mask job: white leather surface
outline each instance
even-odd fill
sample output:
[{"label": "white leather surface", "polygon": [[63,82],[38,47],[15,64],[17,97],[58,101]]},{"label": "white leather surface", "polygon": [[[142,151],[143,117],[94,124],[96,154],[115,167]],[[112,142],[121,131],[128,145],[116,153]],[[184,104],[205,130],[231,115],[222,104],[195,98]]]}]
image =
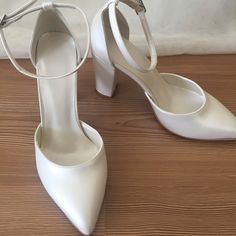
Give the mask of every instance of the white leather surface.
[{"label": "white leather surface", "polygon": [[[53,80],[39,80],[38,83],[41,102],[41,111],[42,135],[41,148],[43,153],[52,161],[58,164],[67,166],[76,165],[87,161],[98,152],[98,148],[94,143],[90,141],[84,133],[78,121],[76,109],[77,93],[76,85],[77,83],[77,75],[75,74],[65,78]],[[66,34],[60,33],[52,33],[52,32],[42,36],[39,41],[37,49],[37,62],[36,64],[38,73],[44,75],[54,75],[56,76],[65,73],[66,70],[71,70],[76,66],[77,62],[76,48],[74,44],[74,40]],[[59,61],[55,59],[59,57]]]},{"label": "white leather surface", "polygon": [[[109,37],[107,37],[108,41],[109,54],[112,61],[116,66],[127,73],[141,85],[145,91],[149,92],[152,96],[156,103],[166,111],[180,114],[185,113],[189,113],[195,111],[201,107],[204,103],[204,99],[202,95],[202,91],[192,82],[187,81],[180,86],[170,83],[169,85],[156,70],[144,73],[140,72],[129,65],[125,59],[121,54],[112,36],[111,32],[107,30]],[[123,39],[132,56],[138,61],[140,65],[146,66],[150,63],[136,47],[127,39]]]},{"label": "white leather surface", "polygon": [[[159,55],[169,55],[186,53],[193,54],[224,53],[236,53],[236,29],[235,25],[236,19],[236,0],[147,0],[143,0],[147,8],[147,17],[151,27],[153,35],[158,45],[158,51]],[[35,17],[29,17],[16,24],[15,26],[8,30],[8,38],[14,50],[16,56],[21,57],[28,57],[28,47],[33,23],[32,19]],[[138,20],[135,13],[128,9],[124,11],[130,23],[132,30],[132,40],[144,50],[147,49],[144,37],[140,26],[137,26]],[[86,11],[91,22],[93,17],[98,10],[107,0],[86,1],[82,0],[67,0],[65,1],[77,4]],[[0,14],[5,13],[8,9],[12,10],[23,4],[27,0],[0,0]],[[68,15],[77,34],[79,29],[86,30],[77,23],[77,13],[68,12]],[[0,46],[0,56],[1,58],[4,54]],[[80,30],[80,37],[85,38],[85,33],[83,36]],[[63,1],[57,0],[58,3]],[[82,43],[82,48],[85,47]]]},{"label": "white leather surface", "polygon": [[[107,171],[106,155],[102,138],[97,131],[88,125],[79,121],[77,110],[77,74],[58,79],[38,79],[38,86],[41,116],[41,123],[35,133],[35,143],[37,170],[43,185],[50,196],[67,217],[81,233],[87,235],[91,234],[95,226],[103,200],[106,185]],[[36,50],[31,60],[35,62],[37,73],[45,75],[60,75],[73,68],[79,63],[80,53],[69,29],[67,29],[66,24],[60,14],[55,9],[44,11],[40,14],[36,26],[32,44],[37,46],[31,48]],[[42,17],[47,19],[47,22],[42,21]]]},{"label": "white leather surface", "polygon": [[[227,139],[236,139],[236,117],[222,104],[216,99],[204,91],[195,82],[181,76],[172,74],[161,74],[156,70],[144,73],[137,70],[129,63],[123,52],[123,48],[117,46],[119,38],[114,38],[115,30],[110,28],[113,20],[108,13],[108,8],[106,4],[98,13],[93,21],[91,29],[91,40],[96,72],[96,89],[102,94],[108,96],[112,96],[116,84],[114,67],[121,70],[128,75],[140,85],[143,89],[150,102],[157,117],[164,126],[169,130],[174,133],[187,138],[210,140]],[[126,47],[139,64],[143,67],[147,66],[149,61],[142,52],[129,41],[129,34],[128,25],[121,13],[117,10],[117,16],[122,37]]]}]

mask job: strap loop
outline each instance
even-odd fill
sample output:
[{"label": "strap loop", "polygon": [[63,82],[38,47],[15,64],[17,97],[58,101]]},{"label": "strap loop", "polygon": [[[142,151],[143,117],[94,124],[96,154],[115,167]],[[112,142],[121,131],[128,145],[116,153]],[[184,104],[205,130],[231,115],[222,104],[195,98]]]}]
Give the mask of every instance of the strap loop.
[{"label": "strap loop", "polygon": [[[51,2],[47,3],[47,2],[40,6],[34,7],[35,8],[26,9],[36,1],[34,0],[33,0],[28,3],[16,11],[8,15],[4,15],[0,22],[0,36],[3,47],[7,55],[15,68],[21,73],[31,78],[40,79],[58,79],[66,77],[73,74],[83,65],[87,58],[89,53],[90,47],[90,30],[88,20],[86,15],[80,8],[76,6],[71,4],[67,4],[53,3]],[[88,37],[87,40],[87,44],[84,57],[74,70],[67,73],[63,75],[57,76],[51,76],[39,75],[32,73],[21,67],[15,59],[6,41],[6,40],[3,28],[4,28],[20,19],[24,16],[39,10],[52,9],[53,7],[57,8],[61,8],[74,9],[79,11],[82,15],[85,21],[87,30]]]},{"label": "strap loop", "polygon": [[46,10],[51,10],[55,7],[54,6],[53,2],[44,2],[42,5],[43,10],[48,11]]},{"label": "strap loop", "polygon": [[[151,71],[155,69],[157,64],[157,53],[155,44],[145,15],[146,9],[142,1],[140,0],[112,0],[108,3],[110,24],[112,29],[113,35],[118,46],[122,54],[127,61],[130,65],[131,66],[141,72],[146,72]],[[146,68],[136,62],[134,58],[132,56],[127,48],[123,38],[121,34],[118,22],[116,11],[117,6],[119,2],[123,2],[136,11],[140,19],[145,35],[145,37],[148,43],[151,59],[150,66]]]}]

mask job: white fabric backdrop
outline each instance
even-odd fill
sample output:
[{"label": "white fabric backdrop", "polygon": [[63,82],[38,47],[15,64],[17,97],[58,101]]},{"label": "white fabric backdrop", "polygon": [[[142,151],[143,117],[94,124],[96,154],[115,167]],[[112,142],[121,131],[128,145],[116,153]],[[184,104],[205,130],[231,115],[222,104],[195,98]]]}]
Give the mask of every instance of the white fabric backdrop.
[{"label": "white fabric backdrop", "polygon": [[[143,0],[147,8],[147,16],[155,39],[157,44],[159,55],[173,55],[186,53],[191,54],[229,53],[236,53],[236,0],[147,0]],[[14,52],[17,57],[28,57],[28,47],[34,22],[35,16],[31,16],[26,18],[7,29],[8,40]],[[136,14],[126,7],[122,6],[121,8],[127,17],[132,29],[132,40],[145,51],[146,45],[140,25],[137,28],[138,19]],[[97,11],[107,0],[57,0],[58,3],[64,1],[78,4],[87,14],[90,21]],[[72,25],[74,30],[80,37],[83,43],[85,37],[83,24],[78,16],[70,11],[65,13]],[[0,0],[0,15],[15,9],[28,0]],[[4,57],[4,53],[0,44],[0,57]]]}]

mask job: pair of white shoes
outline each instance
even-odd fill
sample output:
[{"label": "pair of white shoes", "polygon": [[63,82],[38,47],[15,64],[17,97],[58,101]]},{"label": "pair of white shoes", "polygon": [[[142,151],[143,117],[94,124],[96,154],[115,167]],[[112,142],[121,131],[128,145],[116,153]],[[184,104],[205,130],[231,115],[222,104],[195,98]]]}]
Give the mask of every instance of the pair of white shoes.
[{"label": "pair of white shoes", "polygon": [[[58,4],[49,2],[37,7],[29,7],[36,1],[32,1],[16,11],[9,15],[4,15],[0,20],[0,32],[3,45],[8,56],[15,67],[22,73],[37,80],[41,118],[41,122],[35,133],[35,144],[37,168],[41,180],[48,193],[77,229],[86,235],[90,235],[95,226],[104,197],[107,175],[107,163],[103,140],[97,131],[85,123],[79,120],[77,110],[77,70],[82,66],[86,59],[90,48],[90,29],[86,16],[81,9],[74,5],[68,4]],[[91,42],[96,74],[96,90],[104,95],[111,97],[115,91],[117,83],[115,70],[119,69],[128,75],[142,87],[158,119],[167,129],[176,134],[187,138],[209,140],[236,139],[236,117],[217,100],[206,92],[193,81],[178,75],[165,73],[161,74],[156,70],[157,58],[156,48],[151,35],[145,16],[145,8],[141,0],[110,0],[96,15],[91,27]],[[3,29],[26,15],[36,11],[40,11],[36,25],[30,49],[31,59],[38,73],[34,74],[27,71],[16,62],[6,42]],[[123,2],[135,10],[140,18],[149,47],[151,60],[147,59],[129,40],[129,27],[125,18],[117,8],[118,2]],[[67,8],[78,10],[85,18],[88,34],[87,48],[85,55],[81,57],[79,44],[59,10]]]}]

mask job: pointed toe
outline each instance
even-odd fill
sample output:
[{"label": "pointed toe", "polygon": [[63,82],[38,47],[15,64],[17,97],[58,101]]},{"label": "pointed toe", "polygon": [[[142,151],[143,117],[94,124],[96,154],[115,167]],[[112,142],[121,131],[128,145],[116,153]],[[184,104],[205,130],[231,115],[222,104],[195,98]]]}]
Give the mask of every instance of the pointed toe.
[{"label": "pointed toe", "polygon": [[167,111],[159,107],[152,97],[146,92],[146,95],[150,102],[156,116],[161,123],[166,129],[175,134],[186,138],[204,140],[229,140],[236,139],[236,118],[233,113],[229,110],[219,101],[211,95],[204,91],[195,83],[183,77],[176,75],[172,75],[172,80],[176,79],[184,81],[188,83],[193,83],[195,89],[198,93],[200,95],[201,101],[196,109],[192,109],[192,111],[187,113],[176,113]]},{"label": "pointed toe", "polygon": [[103,174],[102,176],[100,175],[93,179],[92,183],[88,183],[87,188],[82,188],[75,196],[73,203],[73,205],[71,201],[71,197],[67,200],[69,207],[65,208],[65,204],[59,206],[63,211],[67,217],[72,223],[81,233],[85,235],[89,235],[93,232],[97,222],[102,204],[105,191],[106,176]]},{"label": "pointed toe", "polygon": [[[80,213],[79,215],[72,220],[71,221],[74,226],[84,235],[91,235],[95,228],[98,216],[96,213],[92,213],[92,215],[91,215]],[[100,209],[100,206],[99,207]]]},{"label": "pointed toe", "polygon": [[92,233],[95,227],[100,211],[102,205],[105,192],[107,176],[107,164],[105,151],[102,139],[98,132],[94,129],[86,124],[82,123],[84,130],[88,136],[98,148],[97,154],[88,161],[72,166],[66,166],[60,165],[51,161],[49,156],[46,156],[42,151],[40,143],[41,141],[41,126],[36,130],[35,139],[36,159],[37,169],[42,183],[48,193],[65,215],[78,230],[85,235],[88,235]]},{"label": "pointed toe", "polygon": [[206,127],[206,131],[208,136],[212,139],[236,139],[236,118],[233,113],[229,110],[219,101],[211,95],[210,94],[206,93],[207,100],[205,108],[204,108],[200,114],[199,114],[203,118],[199,119],[199,123],[204,127]]},{"label": "pointed toe", "polygon": [[96,220],[92,225],[91,222],[89,223],[86,221],[84,221],[81,225],[80,224],[78,228],[76,225],[77,228],[82,234],[87,235],[91,235],[94,230],[96,222]]}]

